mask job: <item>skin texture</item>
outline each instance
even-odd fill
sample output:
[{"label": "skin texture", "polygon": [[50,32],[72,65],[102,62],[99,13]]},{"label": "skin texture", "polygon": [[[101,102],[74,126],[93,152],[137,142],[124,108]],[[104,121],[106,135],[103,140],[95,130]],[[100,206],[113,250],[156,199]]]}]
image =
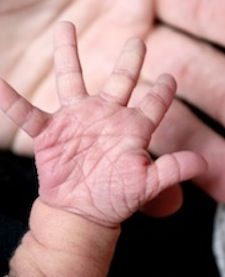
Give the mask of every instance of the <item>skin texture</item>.
[{"label": "skin texture", "polygon": [[[153,83],[156,77],[162,72],[170,72],[175,76],[178,83],[177,94],[183,99],[193,104],[224,126],[225,81],[223,77],[225,69],[225,57],[220,51],[208,44],[205,40],[225,46],[225,40],[223,34],[225,1],[205,1],[193,0],[189,1],[145,0],[132,0],[132,6],[128,0],[123,1],[87,0],[60,0],[54,3],[49,0],[42,1],[26,0],[18,2],[5,0],[0,2],[0,26],[5,32],[0,33],[0,74],[5,78],[33,103],[48,112],[56,111],[59,107],[59,103],[54,94],[50,93],[54,88],[50,41],[52,27],[57,20],[66,19],[76,23],[79,41],[79,51],[83,62],[86,66],[83,73],[89,93],[97,94],[111,71],[115,60],[124,42],[130,37],[137,36],[144,39],[149,50],[146,57],[142,72],[141,78],[144,82]],[[225,202],[224,169],[225,145],[223,137],[212,130],[190,112],[184,104],[176,100],[159,129],[154,134],[150,150],[157,156],[181,150],[192,150],[202,154],[209,164],[209,169],[205,175],[194,182],[218,201]],[[10,148],[17,153],[30,155],[33,151],[33,144],[31,139],[1,114],[0,119],[2,130],[0,137],[0,147],[5,148]],[[161,214],[166,214],[175,210],[179,207],[182,201],[181,191],[179,188],[172,191],[168,190],[163,198],[169,208]],[[144,97],[145,90],[137,88],[137,92]]]},{"label": "skin texture", "polygon": [[30,229],[23,238],[21,243],[10,262],[10,277],[42,277],[46,276],[51,277],[58,277],[62,276],[73,277],[103,277],[107,275],[110,264],[120,232],[120,228],[108,228],[97,224],[75,214],[69,213],[62,210],[53,208],[37,199],[32,208],[30,219]]},{"label": "skin texture", "polygon": [[11,262],[10,276],[69,276],[106,276],[120,230],[120,223],[153,199],[161,192],[177,183],[204,173],[207,168],[207,162],[200,156],[190,151],[176,152],[162,156],[153,162],[148,152],[151,137],[170,105],[176,90],[176,81],[168,74],[161,75],[152,86],[148,86],[148,91],[139,103],[128,106],[131,95],[137,84],[144,59],[146,47],[143,41],[138,38],[132,38],[126,42],[110,76],[106,80],[102,88],[96,96],[89,96],[84,83],[77,48],[77,43],[74,25],[69,22],[62,22],[56,27],[54,56],[57,88],[60,106],[56,112],[49,114],[37,108],[19,94],[4,79],[0,80],[0,106],[3,112],[29,135],[33,138],[35,156],[39,182],[39,198],[31,209],[30,230],[24,237]]},{"label": "skin texture", "polygon": [[138,105],[130,107],[127,106],[132,92],[137,83],[145,54],[145,45],[140,39],[134,38],[127,41],[119,57],[110,76],[97,96],[89,96],[84,84],[80,62],[78,57],[76,37],[73,25],[67,22],[63,22],[56,27],[54,56],[57,86],[57,90],[61,106],[55,113],[49,114],[33,106],[2,79],[0,83],[0,106],[4,113],[34,139],[34,150],[40,186],[40,199],[51,206],[55,206],[91,219],[96,223],[112,227],[116,226],[165,189],[176,183],[193,177],[206,169],[206,164],[202,158],[191,152],[181,152],[168,154],[159,158],[153,163],[147,150],[153,132],[160,122],[171,103],[176,89],[175,80],[168,74],[161,75],[153,86],[148,86],[148,92]]}]

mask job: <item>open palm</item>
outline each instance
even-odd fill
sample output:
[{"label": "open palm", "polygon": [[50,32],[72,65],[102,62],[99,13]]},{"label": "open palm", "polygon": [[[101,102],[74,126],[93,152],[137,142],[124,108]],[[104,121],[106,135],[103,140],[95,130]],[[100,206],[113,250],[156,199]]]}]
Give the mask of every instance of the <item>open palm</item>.
[{"label": "open palm", "polygon": [[[49,112],[55,111],[59,106],[58,100],[53,93],[45,93],[54,89],[50,39],[53,25],[58,21],[66,18],[77,25],[80,50],[80,55],[85,66],[84,71],[84,78],[90,94],[98,93],[101,86],[111,69],[116,57],[125,41],[131,36],[143,37],[149,49],[142,72],[142,78],[151,82],[161,72],[171,72],[177,79],[179,86],[177,90],[179,97],[199,108],[224,126],[225,81],[223,72],[225,71],[225,57],[218,49],[209,45],[207,40],[225,47],[225,39],[223,35],[225,2],[190,0],[192,1],[142,0],[107,0],[69,0],[47,1],[25,0],[17,1],[1,0],[0,5],[0,25],[4,32],[0,32],[0,71],[3,76],[20,91],[22,95],[41,108]],[[186,149],[198,152],[207,160],[209,167],[207,173],[193,181],[217,201],[224,201],[225,189],[224,183],[225,173],[223,164],[225,160],[225,143],[224,138],[200,120],[180,100],[176,99],[160,126],[154,134],[150,149],[156,156]],[[0,148],[9,148],[20,154],[33,154],[33,142],[24,132],[9,121],[0,112]],[[161,214],[170,212],[179,207],[182,201],[181,193],[178,187],[172,187],[163,197],[163,203],[159,202]],[[102,65],[96,71],[96,64]],[[165,139],[174,143],[164,143]],[[143,90],[139,89],[138,93],[143,94]],[[28,64],[33,70],[27,70]]]},{"label": "open palm", "polygon": [[164,189],[178,182],[195,176],[203,171],[206,165],[202,158],[191,152],[180,152],[166,155],[153,162],[151,160],[147,150],[153,132],[158,125],[172,101],[176,88],[175,82],[171,76],[167,74],[160,76],[143,99],[135,106],[131,107],[127,106],[133,90],[136,86],[144,58],[145,52],[144,42],[136,38],[130,39],[125,45],[111,75],[97,96],[89,96],[84,85],[77,49],[76,37],[74,27],[71,23],[63,22],[57,26],[55,36],[55,63],[57,86],[61,106],[59,110],[53,114],[48,114],[32,105],[8,85],[3,79],[0,83],[0,105],[2,109],[14,122],[25,130],[34,140],[34,148],[40,186],[40,199],[46,203],[83,216],[100,224],[114,226],[121,222],[142,206],[159,194]]}]

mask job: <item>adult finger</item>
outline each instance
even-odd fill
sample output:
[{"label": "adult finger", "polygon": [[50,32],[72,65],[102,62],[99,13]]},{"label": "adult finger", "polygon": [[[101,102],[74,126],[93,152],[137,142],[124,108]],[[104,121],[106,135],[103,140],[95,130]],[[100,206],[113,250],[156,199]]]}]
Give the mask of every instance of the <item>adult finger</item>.
[{"label": "adult finger", "polygon": [[217,201],[225,202],[225,187],[224,183],[225,177],[224,165],[225,161],[225,140],[202,122],[183,104],[176,99],[172,104],[161,123],[154,133],[152,137],[150,148],[151,152],[158,156],[176,151],[189,150],[199,153],[208,161],[208,169],[206,173],[200,177],[195,179],[195,183]]},{"label": "adult finger", "polygon": [[205,43],[201,43],[196,40],[165,27],[157,27],[149,37],[147,42],[151,47],[151,53],[147,53],[143,70],[143,78],[153,80],[162,72],[170,72],[176,79],[178,84],[177,93],[180,97],[191,103],[221,123],[225,126],[225,112],[224,108],[225,104],[225,80],[224,76],[225,68],[225,56],[221,53]]},{"label": "adult finger", "polygon": [[[176,83],[174,79],[171,75],[167,74],[163,74],[158,78],[153,86],[148,86],[145,88],[141,88],[139,89],[144,89],[148,90],[142,93],[146,93],[142,100],[137,106],[144,114],[148,117],[152,124],[152,132],[153,132],[160,122],[165,114],[171,103],[176,91]],[[138,89],[139,88],[136,88],[136,94]],[[131,102],[129,105],[132,106]]]},{"label": "adult finger", "polygon": [[211,1],[202,1],[196,0],[182,1],[176,0],[170,1],[164,0],[155,1],[155,7],[157,15],[162,21],[167,23],[178,28],[200,37],[220,44],[225,45],[225,38],[223,34],[224,33],[225,19],[224,15],[225,11],[225,3],[223,0]]},{"label": "adult finger", "polygon": [[0,79],[0,107],[2,111],[20,127],[28,134],[32,137],[38,136],[43,129],[49,118],[48,114],[35,107],[24,98],[17,93],[9,84],[7,84],[4,80]]},{"label": "adult finger", "polygon": [[137,38],[133,38],[128,40],[124,47],[120,56],[115,66],[111,75],[103,87],[102,91],[100,95],[107,100],[116,102],[122,105],[126,105],[130,97],[132,91],[135,86],[138,79],[143,62],[145,54],[145,46],[142,40]]},{"label": "adult finger", "polygon": [[73,24],[69,22],[60,22],[56,27],[54,35],[54,43],[55,47],[54,54],[56,77],[58,92],[61,104],[66,105],[73,103],[77,97],[82,97],[87,95],[83,78],[82,71],[79,59],[76,36],[75,28]]},{"label": "adult finger", "polygon": [[159,194],[159,193],[177,183],[190,179],[204,173],[207,169],[207,164],[205,160],[200,156],[192,152],[188,151],[183,151],[181,152],[177,152],[165,155],[157,159],[154,163],[149,166],[148,171],[146,183],[147,183],[146,194],[146,202],[152,199]]}]

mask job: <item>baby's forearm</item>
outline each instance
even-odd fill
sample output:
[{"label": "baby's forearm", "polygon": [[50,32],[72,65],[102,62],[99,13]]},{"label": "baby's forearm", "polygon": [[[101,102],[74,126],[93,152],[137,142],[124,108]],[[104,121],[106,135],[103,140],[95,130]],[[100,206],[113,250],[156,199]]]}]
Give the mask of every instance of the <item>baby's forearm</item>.
[{"label": "baby's forearm", "polygon": [[115,229],[111,229],[94,223],[79,216],[50,207],[37,199],[33,206],[30,219],[30,231],[26,233],[20,245],[17,249],[10,263],[10,277],[41,277],[45,276],[52,277],[64,276],[71,277],[75,276],[78,277],[106,276],[120,231],[119,227]]}]

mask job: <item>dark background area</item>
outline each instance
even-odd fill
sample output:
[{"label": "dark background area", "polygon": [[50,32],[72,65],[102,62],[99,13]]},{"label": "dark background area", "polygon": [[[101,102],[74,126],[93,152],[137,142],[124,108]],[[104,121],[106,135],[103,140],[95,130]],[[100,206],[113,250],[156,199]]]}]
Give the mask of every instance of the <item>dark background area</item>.
[{"label": "dark background area", "polygon": [[[151,218],[139,213],[137,213],[123,224],[121,234],[109,275],[109,277],[143,276],[160,277],[183,277],[187,276],[192,277],[219,277],[212,252],[212,238],[213,218],[216,206],[215,202],[190,183],[183,184],[184,194],[184,204],[181,210],[172,216],[161,219]],[[27,223],[30,209],[33,201],[37,195],[37,182],[34,161],[31,159],[15,156],[9,152],[0,152],[0,276],[2,276],[8,271],[8,261],[13,252],[27,228]]]}]

